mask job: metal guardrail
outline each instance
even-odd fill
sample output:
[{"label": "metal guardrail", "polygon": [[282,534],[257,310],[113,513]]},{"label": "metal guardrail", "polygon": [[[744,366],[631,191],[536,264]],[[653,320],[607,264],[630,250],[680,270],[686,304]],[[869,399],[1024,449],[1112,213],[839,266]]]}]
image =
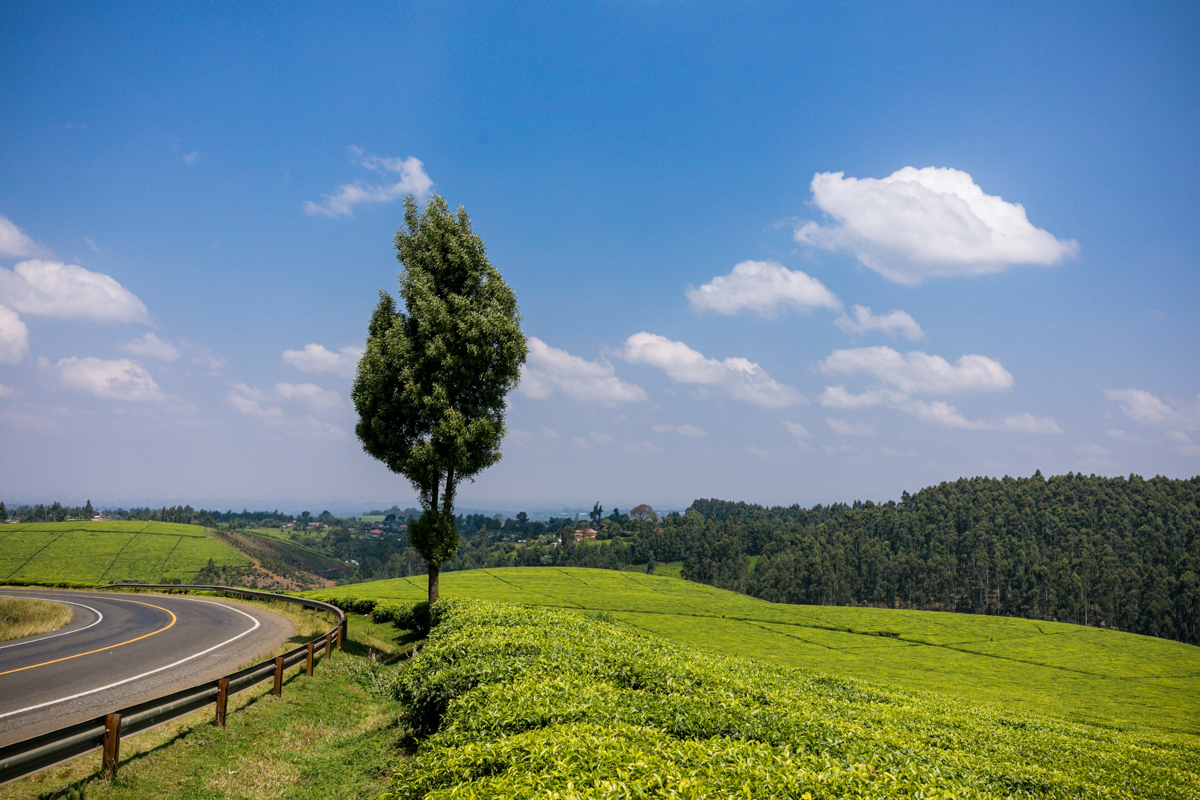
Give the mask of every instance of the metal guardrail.
[{"label": "metal guardrail", "polygon": [[281,695],[283,671],[303,661],[308,675],[312,675],[318,646],[324,645],[326,659],[331,656],[334,643],[340,649],[348,631],[347,615],[339,608],[329,603],[274,593],[220,586],[149,584],[116,584],[104,586],[97,589],[152,589],[206,591],[287,602],[334,613],[339,623],[330,631],[281,656],[241,670],[214,681],[201,684],[112,712],[105,715],[0,748],[0,786],[67,760],[100,748],[104,751],[102,767],[113,778],[116,774],[121,738],[132,735],[213,704],[217,707],[214,724],[224,728],[228,697],[274,677],[274,695]]}]

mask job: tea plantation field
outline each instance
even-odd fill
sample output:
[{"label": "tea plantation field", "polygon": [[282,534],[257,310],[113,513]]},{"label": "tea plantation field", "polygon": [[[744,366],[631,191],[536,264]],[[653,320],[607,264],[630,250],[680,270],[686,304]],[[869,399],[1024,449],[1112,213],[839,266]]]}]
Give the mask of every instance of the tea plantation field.
[{"label": "tea plantation field", "polygon": [[0,580],[65,581],[104,583],[138,580],[151,583],[168,582],[176,578],[185,583],[194,578],[210,559],[218,566],[243,566],[251,564],[251,559],[219,541],[207,537],[203,527],[170,523],[130,521],[89,522],[76,522],[0,525]]},{"label": "tea plantation field", "polygon": [[[1093,725],[1200,735],[1200,648],[1161,639],[1059,623],[948,613],[774,604],[679,579],[626,572],[572,568],[515,568],[442,573],[440,594],[447,598],[469,598],[568,609],[608,612],[615,621],[683,643],[780,666],[810,668],[830,675],[937,693],[952,699],[995,704]],[[320,597],[355,597],[418,601],[426,596],[426,578],[422,576],[338,587],[316,593]]]},{"label": "tea plantation field", "polygon": [[[685,646],[663,638],[631,635],[627,626],[593,615],[459,599],[436,607],[437,624],[417,655],[395,674],[392,690],[418,738],[413,757],[397,759],[389,799],[539,797],[572,800],[587,798],[901,798],[1194,798],[1200,795],[1200,739],[1192,735],[1116,730],[1056,720],[1021,709],[979,705],[931,694],[779,667]],[[913,636],[944,637],[918,620],[912,626]],[[658,588],[636,583],[623,600]]]}]

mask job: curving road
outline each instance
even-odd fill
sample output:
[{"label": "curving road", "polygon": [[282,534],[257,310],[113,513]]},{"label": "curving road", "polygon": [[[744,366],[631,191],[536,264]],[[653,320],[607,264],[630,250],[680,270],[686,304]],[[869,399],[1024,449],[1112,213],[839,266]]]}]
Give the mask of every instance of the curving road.
[{"label": "curving road", "polygon": [[2,587],[0,595],[46,599],[69,604],[75,614],[70,624],[52,633],[0,644],[0,746],[16,742],[180,689],[216,679],[247,664],[285,643],[294,633],[294,626],[282,617],[259,609],[206,598],[142,594],[134,595]]}]

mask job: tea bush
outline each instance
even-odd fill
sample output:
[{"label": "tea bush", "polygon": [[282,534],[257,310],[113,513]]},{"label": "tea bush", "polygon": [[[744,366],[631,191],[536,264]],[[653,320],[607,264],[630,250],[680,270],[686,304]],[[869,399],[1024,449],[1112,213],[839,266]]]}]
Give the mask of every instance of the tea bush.
[{"label": "tea bush", "polygon": [[397,672],[392,688],[414,729],[425,736],[415,754],[396,769],[389,798],[551,797],[555,798],[730,797],[785,798],[900,797],[1194,798],[1200,795],[1200,745],[1192,736],[1125,732],[1069,723],[1025,713],[755,663],[644,636],[620,625],[574,613],[457,599],[432,608],[434,626],[422,649]]}]

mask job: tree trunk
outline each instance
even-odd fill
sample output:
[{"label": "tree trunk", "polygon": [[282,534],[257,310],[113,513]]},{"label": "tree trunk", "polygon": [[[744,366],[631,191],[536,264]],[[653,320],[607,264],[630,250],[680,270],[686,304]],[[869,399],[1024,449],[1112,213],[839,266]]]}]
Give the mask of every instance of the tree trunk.
[{"label": "tree trunk", "polygon": [[428,602],[431,607],[438,599],[439,577],[440,565],[428,564]]}]

